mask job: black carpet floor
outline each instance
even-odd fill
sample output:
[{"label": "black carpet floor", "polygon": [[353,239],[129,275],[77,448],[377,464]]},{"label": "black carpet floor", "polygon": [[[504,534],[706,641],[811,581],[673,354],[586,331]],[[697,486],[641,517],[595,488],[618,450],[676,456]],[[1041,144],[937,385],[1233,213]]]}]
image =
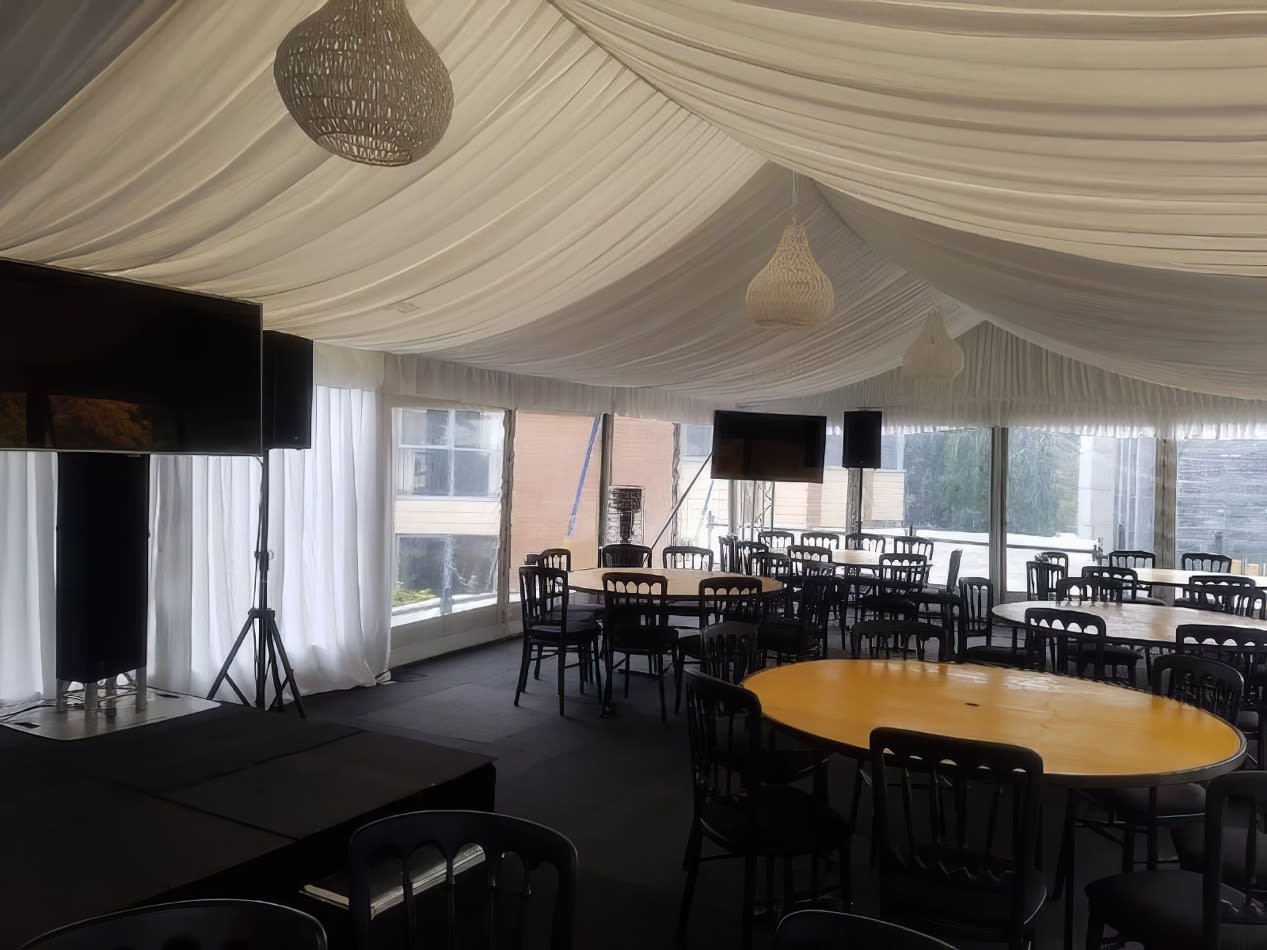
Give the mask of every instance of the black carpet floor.
[{"label": "black carpet floor", "polygon": [[[389,685],[314,696],[308,701],[312,716],[482,752],[496,757],[498,810],[553,826],[571,838],[579,851],[581,873],[576,947],[580,950],[658,950],[671,948],[684,875],[680,867],[692,809],[686,722],[670,714],[668,724],[660,723],[655,682],[635,676],[629,700],[617,699],[616,716],[603,719],[592,689],[580,696],[574,670],[568,676],[565,717],[558,716],[553,671],[544,669],[516,708],[512,703],[520,650],[518,641],[508,641],[398,669]],[[703,865],[691,918],[688,943],[692,950],[734,950],[737,946],[742,863],[720,860]],[[1085,940],[1084,882],[1116,871],[1120,852],[1094,835],[1080,831],[1074,946],[1082,948]],[[852,860],[856,912],[867,914],[875,905],[868,864],[868,837],[855,834]],[[854,763],[837,756],[829,782],[833,804],[847,815],[853,783]],[[1063,904],[1049,902],[1039,920],[1039,947],[1056,949],[1063,945]],[[1063,798],[1053,797],[1046,809],[1045,851],[1053,868]],[[769,946],[770,927],[758,929],[757,947]],[[868,828],[870,808],[864,803],[858,826]]]}]

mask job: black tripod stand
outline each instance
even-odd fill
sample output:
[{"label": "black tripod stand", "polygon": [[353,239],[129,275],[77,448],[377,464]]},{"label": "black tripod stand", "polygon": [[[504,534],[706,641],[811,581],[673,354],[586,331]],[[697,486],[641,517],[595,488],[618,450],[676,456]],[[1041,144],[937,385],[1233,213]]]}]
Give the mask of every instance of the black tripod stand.
[{"label": "black tripod stand", "polygon": [[[285,710],[284,691],[288,688],[299,716],[306,719],[302,701],[277,623],[274,610],[268,606],[268,581],[269,559],[268,545],[269,489],[269,453],[266,449],[261,462],[261,479],[259,521],[256,551],[256,582],[259,594],[258,604],[252,606],[236,640],[210,690],[207,698],[212,700],[226,681],[243,705],[251,705],[260,710]],[[251,633],[255,634],[255,659],[254,664],[255,692],[254,701],[249,701],[231,674],[231,669],[238,653]],[[273,685],[273,699],[268,703],[267,694],[270,677]]]}]

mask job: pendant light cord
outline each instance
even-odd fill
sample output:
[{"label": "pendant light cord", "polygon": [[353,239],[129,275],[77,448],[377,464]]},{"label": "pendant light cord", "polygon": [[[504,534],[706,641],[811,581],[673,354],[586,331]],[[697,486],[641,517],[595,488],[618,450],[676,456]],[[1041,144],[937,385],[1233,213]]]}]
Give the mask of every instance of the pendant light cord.
[{"label": "pendant light cord", "polygon": [[798,176],[794,170],[792,173],[792,223],[797,224],[797,212],[798,203],[797,180]]}]

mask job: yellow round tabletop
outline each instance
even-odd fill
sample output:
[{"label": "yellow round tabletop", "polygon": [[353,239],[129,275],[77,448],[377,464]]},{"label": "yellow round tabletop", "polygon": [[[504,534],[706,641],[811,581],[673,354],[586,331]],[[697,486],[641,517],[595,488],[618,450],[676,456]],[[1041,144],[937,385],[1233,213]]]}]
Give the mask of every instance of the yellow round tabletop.
[{"label": "yellow round tabletop", "polygon": [[870,733],[877,727],[894,727],[959,738],[1012,744],[1033,749],[1043,758],[1046,776],[1052,781],[1077,787],[1146,786],[1205,780],[1236,768],[1246,749],[1242,732],[1213,715],[1172,700],[1110,684],[1000,667],[893,660],[818,660],[767,669],[748,677],[743,684],[758,696],[767,718],[809,736],[855,752],[868,750]]},{"label": "yellow round tabletop", "polygon": [[[1213,572],[1192,571],[1164,568],[1135,568],[1137,576],[1140,583],[1158,586],[1185,587],[1190,583],[1193,576],[1207,576]],[[1267,586],[1267,576],[1235,575],[1248,577],[1255,585],[1260,587]]]},{"label": "yellow round tabletop", "polygon": [[[580,592],[601,594],[603,590],[603,574],[648,574],[664,576],[667,580],[666,597],[676,600],[698,599],[700,580],[715,577],[730,577],[737,578],[747,576],[742,574],[717,571],[705,571],[681,569],[629,568],[594,568],[571,571],[567,579],[570,589]],[[783,590],[784,586],[779,580],[761,576],[762,592],[768,594]]]},{"label": "yellow round tabletop", "polygon": [[1082,604],[1050,601],[1025,601],[997,605],[993,612],[996,619],[1020,626],[1024,624],[1025,610],[1032,607],[1054,607],[1090,613],[1105,619],[1107,637],[1115,641],[1146,645],[1175,644],[1177,626],[1188,624],[1213,625],[1267,630],[1267,622],[1224,613],[1187,608],[1125,603],[1121,604],[1087,603]]}]

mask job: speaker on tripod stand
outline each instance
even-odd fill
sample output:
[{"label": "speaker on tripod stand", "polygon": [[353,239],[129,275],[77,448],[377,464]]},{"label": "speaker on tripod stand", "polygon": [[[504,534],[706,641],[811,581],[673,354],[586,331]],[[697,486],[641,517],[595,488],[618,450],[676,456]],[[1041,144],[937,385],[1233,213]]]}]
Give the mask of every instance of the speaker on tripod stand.
[{"label": "speaker on tripod stand", "polygon": [[[284,710],[287,690],[300,717],[305,717],[304,707],[273,608],[269,604],[268,572],[271,555],[268,544],[270,489],[270,449],[311,449],[311,413],[313,386],[313,341],[273,331],[265,331],[262,336],[262,429],[264,452],[261,458],[259,520],[255,553],[256,601],[248,611],[247,617],[207,696],[212,700],[226,682],[242,704],[262,710]],[[251,639],[254,651],[253,674],[253,698],[249,699],[241,685],[233,678],[232,669],[241,648]]]}]

